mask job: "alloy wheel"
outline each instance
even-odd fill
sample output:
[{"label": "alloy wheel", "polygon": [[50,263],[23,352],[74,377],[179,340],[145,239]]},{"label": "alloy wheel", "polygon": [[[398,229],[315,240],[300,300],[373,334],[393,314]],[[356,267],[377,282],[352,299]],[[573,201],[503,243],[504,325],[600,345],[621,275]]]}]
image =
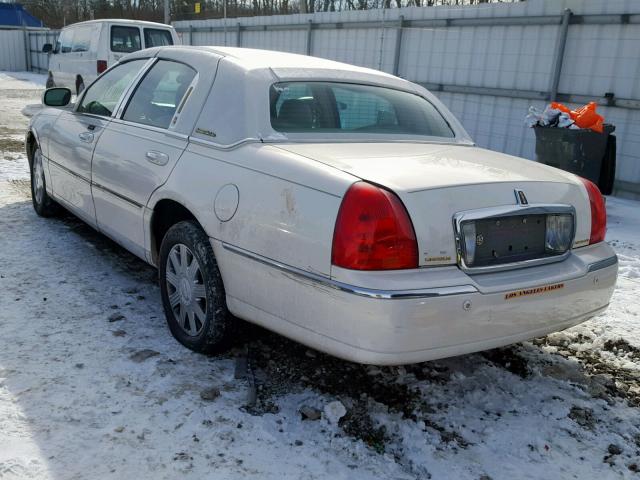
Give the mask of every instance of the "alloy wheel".
[{"label": "alloy wheel", "polygon": [[169,302],[177,323],[186,334],[192,336],[198,336],[204,327],[207,311],[206,289],[200,265],[193,253],[186,245],[178,243],[172,247],[167,258],[165,275]]}]

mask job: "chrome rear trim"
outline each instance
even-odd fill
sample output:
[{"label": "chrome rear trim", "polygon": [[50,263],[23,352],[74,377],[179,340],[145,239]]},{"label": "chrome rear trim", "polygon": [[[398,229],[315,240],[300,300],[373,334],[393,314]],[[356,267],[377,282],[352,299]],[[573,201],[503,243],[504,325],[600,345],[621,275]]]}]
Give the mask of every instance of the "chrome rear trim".
[{"label": "chrome rear trim", "polygon": [[430,298],[464,294],[470,294],[478,292],[477,288],[471,285],[464,285],[411,290],[383,290],[360,287],[337,281],[325,276],[317,274],[284,264],[235,246],[222,242],[223,248],[234,253],[272,267],[284,272],[289,273],[325,286],[363,297],[388,300],[407,299]]},{"label": "chrome rear trim", "polygon": [[470,220],[478,220],[523,215],[546,214],[571,214],[574,220],[573,231],[569,245],[572,245],[575,239],[576,223],[576,214],[574,206],[563,204],[532,204],[509,205],[498,207],[492,207],[458,212],[453,217],[453,223],[459,268],[469,275],[506,271],[559,262],[568,258],[571,253],[570,249],[561,254],[508,263],[475,267],[466,265],[464,261],[464,255],[462,239],[462,222]]},{"label": "chrome rear trim", "polygon": [[618,264],[618,258],[616,254],[614,256],[589,264],[588,268],[588,272],[592,272],[606,268]]}]

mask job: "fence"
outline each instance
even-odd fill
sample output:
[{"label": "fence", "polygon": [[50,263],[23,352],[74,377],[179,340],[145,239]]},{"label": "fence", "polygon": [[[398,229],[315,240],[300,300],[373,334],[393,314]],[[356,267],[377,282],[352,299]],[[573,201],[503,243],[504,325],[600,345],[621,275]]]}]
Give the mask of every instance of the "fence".
[{"label": "fence", "polygon": [[640,2],[632,0],[530,0],[521,3],[455,7],[410,8],[212,20],[173,22],[185,44],[242,46],[309,54],[386,71],[423,85],[439,96],[462,122],[477,143],[484,147],[528,158],[534,158],[535,139],[532,131],[524,126],[523,119],[530,104],[542,109],[548,101],[555,99],[571,104],[598,101],[608,122],[615,124],[618,138],[618,161],[616,193],[626,196],[640,196],[640,41]]},{"label": "fence", "polygon": [[47,43],[54,44],[59,34],[59,30],[49,30],[45,31],[33,31],[28,33],[28,41],[29,53],[28,57],[29,61],[29,70],[45,74],[48,71],[49,55],[42,52],[43,45]]},{"label": "fence", "polygon": [[48,55],[42,52],[42,46],[46,43],[54,43],[57,38],[59,31],[37,28],[17,29],[0,29],[0,70],[11,71],[22,71],[29,70],[44,73],[48,70]]},{"label": "fence", "polygon": [[[528,158],[534,158],[535,139],[532,131],[524,126],[523,119],[530,104],[542,109],[548,101],[555,99],[571,104],[597,101],[608,122],[615,124],[618,138],[618,163],[615,194],[640,198],[640,30],[640,0],[528,0],[513,4],[483,4],[478,6],[410,8],[211,20],[173,22],[186,45],[228,45],[279,50],[319,56],[386,71],[423,85],[435,93],[455,114],[480,146]],[[5,31],[0,30],[0,45],[12,47],[0,49],[0,69],[46,71],[47,57],[41,51],[43,43],[53,43],[58,32],[13,30],[5,39]]]}]

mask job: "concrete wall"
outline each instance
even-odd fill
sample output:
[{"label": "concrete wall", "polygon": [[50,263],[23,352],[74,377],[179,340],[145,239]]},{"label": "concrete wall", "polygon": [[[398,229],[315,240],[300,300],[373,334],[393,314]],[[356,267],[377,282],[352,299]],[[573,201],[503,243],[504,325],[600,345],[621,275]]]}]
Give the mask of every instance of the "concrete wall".
[{"label": "concrete wall", "polygon": [[[617,194],[640,197],[640,0],[528,0],[522,3],[481,5],[469,7],[441,7],[339,12],[217,20],[174,22],[185,44],[242,46],[305,53],[387,71],[393,74],[396,63],[396,45],[401,35],[401,43],[397,60],[397,75],[412,81],[428,84],[460,119],[480,146],[534,159],[534,133],[523,125],[523,120],[530,104],[543,109],[549,98],[557,59],[558,43],[562,33],[561,19],[564,9],[571,8],[573,21],[568,27],[559,85],[560,99],[580,101],[596,100],[605,105],[605,93],[613,92],[620,106],[600,108],[608,122],[616,125],[618,138]],[[407,25],[399,30],[401,14]],[[307,24],[313,21],[313,29],[309,35]]]}]

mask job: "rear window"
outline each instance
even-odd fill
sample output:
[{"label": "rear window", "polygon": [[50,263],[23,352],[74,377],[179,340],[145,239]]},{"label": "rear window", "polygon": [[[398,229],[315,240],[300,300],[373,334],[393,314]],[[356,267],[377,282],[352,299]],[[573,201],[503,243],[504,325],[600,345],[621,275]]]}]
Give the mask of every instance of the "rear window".
[{"label": "rear window", "polygon": [[141,50],[141,41],[140,30],[138,27],[116,26],[111,26],[111,51],[116,52],[129,53]]},{"label": "rear window", "polygon": [[164,46],[173,45],[173,40],[170,31],[162,29],[156,29],[144,28],[145,48],[157,47]]},{"label": "rear window", "polygon": [[274,129],[281,132],[326,133],[347,134],[351,133],[399,135],[414,135],[453,138],[454,133],[440,112],[426,99],[411,93],[384,87],[333,82],[288,82],[275,84],[271,87],[270,98],[271,125]]}]

